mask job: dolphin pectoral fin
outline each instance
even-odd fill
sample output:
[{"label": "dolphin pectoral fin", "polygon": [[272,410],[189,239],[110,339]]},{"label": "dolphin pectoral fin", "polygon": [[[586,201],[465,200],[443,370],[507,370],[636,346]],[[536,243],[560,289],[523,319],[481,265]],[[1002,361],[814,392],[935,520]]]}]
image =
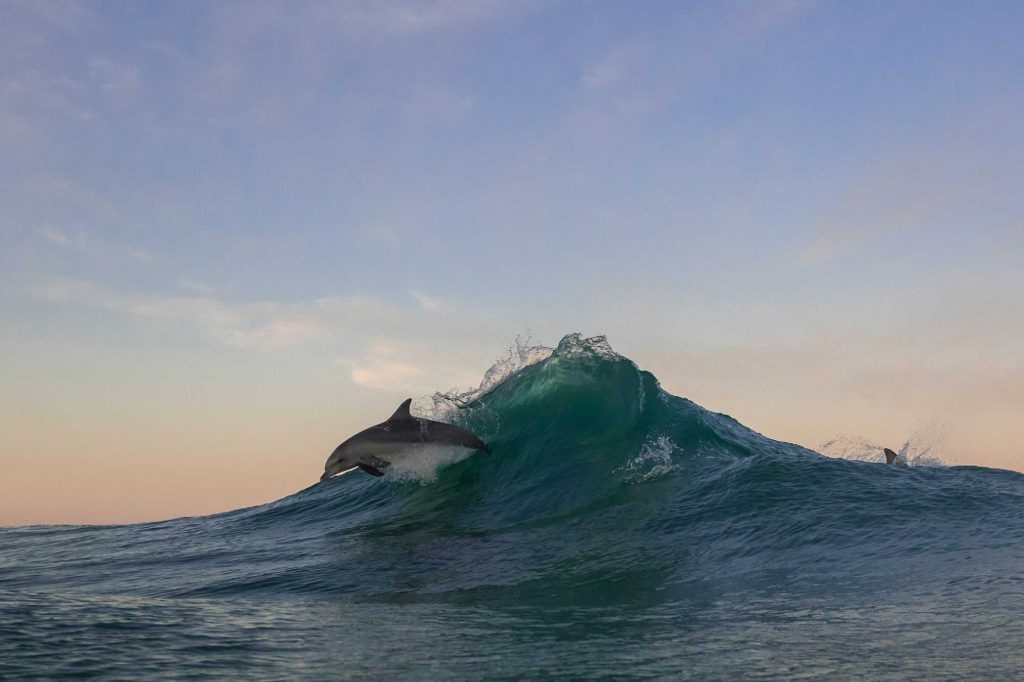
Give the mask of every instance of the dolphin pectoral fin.
[{"label": "dolphin pectoral fin", "polygon": [[898,456],[895,452],[888,448],[883,448],[886,459],[886,464],[893,464]]},{"label": "dolphin pectoral fin", "polygon": [[370,464],[374,467],[378,469],[383,469],[387,468],[391,466],[391,462],[382,459],[375,456],[371,456],[370,459]]},{"label": "dolphin pectoral fin", "polygon": [[369,474],[376,477],[381,477],[385,474],[375,467],[369,464],[359,463],[358,466],[360,469]]}]

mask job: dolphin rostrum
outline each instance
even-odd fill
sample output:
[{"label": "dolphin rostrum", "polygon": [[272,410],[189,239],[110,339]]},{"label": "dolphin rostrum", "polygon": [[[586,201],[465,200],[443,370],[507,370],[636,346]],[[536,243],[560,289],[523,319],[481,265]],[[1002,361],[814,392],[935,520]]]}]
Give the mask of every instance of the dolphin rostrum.
[{"label": "dolphin rostrum", "polygon": [[357,467],[374,476],[384,476],[382,469],[391,465],[391,459],[405,454],[421,445],[446,445],[480,450],[490,452],[489,446],[469,430],[445,423],[411,416],[410,410],[411,398],[404,401],[387,421],[368,428],[342,442],[327,459],[321,481]]}]

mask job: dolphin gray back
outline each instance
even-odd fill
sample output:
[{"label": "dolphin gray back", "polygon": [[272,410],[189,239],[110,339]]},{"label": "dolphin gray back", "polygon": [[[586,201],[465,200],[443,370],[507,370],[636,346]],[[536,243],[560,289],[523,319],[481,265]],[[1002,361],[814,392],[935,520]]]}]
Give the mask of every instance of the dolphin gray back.
[{"label": "dolphin gray back", "polygon": [[470,431],[461,427],[445,423],[412,416],[410,412],[411,398],[404,401],[387,421],[372,428],[373,434],[366,434],[369,438],[395,442],[451,445],[483,450],[489,452],[489,447],[477,436]]}]

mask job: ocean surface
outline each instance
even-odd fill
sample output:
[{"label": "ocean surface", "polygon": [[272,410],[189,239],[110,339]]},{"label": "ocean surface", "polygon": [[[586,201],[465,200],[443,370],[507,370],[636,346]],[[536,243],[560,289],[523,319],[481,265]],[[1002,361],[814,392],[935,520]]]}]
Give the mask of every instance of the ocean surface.
[{"label": "ocean surface", "polygon": [[461,395],[439,395],[419,413],[467,425],[492,445],[491,455],[434,449],[406,468],[393,467],[382,480],[353,471],[266,505],[210,516],[122,526],[40,526],[0,529],[0,679],[79,678],[582,679],[1024,679],[1024,476],[1009,471],[915,463],[906,468],[820,455],[803,447],[771,440],[733,420],[661,390],[656,377],[613,351],[603,339],[569,335],[554,349],[520,348],[491,369],[480,389]]}]

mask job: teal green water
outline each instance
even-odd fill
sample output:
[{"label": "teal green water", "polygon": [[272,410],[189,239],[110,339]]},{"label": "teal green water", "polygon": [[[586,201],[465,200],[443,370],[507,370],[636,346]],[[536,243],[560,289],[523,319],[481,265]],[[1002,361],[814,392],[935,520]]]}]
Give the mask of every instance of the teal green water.
[{"label": "teal green water", "polygon": [[654,376],[612,352],[602,340],[569,336],[544,360],[520,368],[496,386],[443,413],[480,434],[494,450],[462,458],[440,456],[380,479],[350,473],[267,505],[208,517],[124,526],[0,528],[0,676],[7,678],[102,677],[281,677],[413,679],[630,678],[1010,678],[1024,670],[1024,475],[975,467],[898,467],[828,458],[798,446],[773,441],[720,414],[663,391]]}]

